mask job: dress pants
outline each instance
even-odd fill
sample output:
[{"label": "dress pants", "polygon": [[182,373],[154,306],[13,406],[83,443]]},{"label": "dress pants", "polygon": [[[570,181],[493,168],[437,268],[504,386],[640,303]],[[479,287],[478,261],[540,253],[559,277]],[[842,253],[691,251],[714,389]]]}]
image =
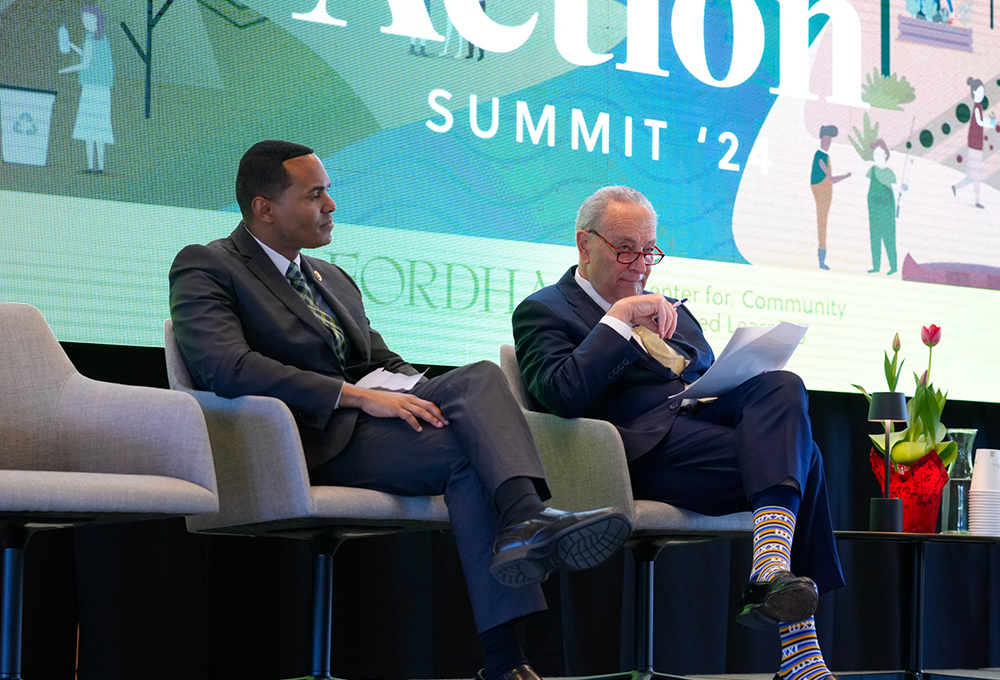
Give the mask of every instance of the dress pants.
[{"label": "dress pants", "polygon": [[400,495],[433,495],[444,494],[479,632],[547,608],[539,585],[511,588],[502,585],[488,571],[499,520],[493,494],[504,481],[517,476],[533,478],[543,500],[549,495],[539,457],[525,419],[513,397],[501,369],[491,362],[481,362],[452,370],[446,374],[417,385],[409,393],[437,404],[450,423],[440,430],[424,422],[419,433],[403,420],[380,418],[360,414],[348,446],[335,457],[310,472],[312,483],[368,488]]},{"label": "dress pants", "polygon": [[791,479],[797,482],[801,497],[791,555],[793,573],[813,578],[822,593],[844,585],[829,506],[821,453],[812,439],[807,394],[800,378],[791,372],[775,371],[753,377],[710,403],[696,407],[691,413],[679,415],[663,440],[650,451],[629,463],[634,495],[639,499],[657,500],[711,516],[749,510],[753,495]]}]

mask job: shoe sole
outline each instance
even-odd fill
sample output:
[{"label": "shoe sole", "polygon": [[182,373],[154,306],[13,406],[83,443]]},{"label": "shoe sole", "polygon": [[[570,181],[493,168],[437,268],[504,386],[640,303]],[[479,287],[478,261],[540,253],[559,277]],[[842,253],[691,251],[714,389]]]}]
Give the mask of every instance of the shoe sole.
[{"label": "shoe sole", "polygon": [[781,623],[792,623],[808,619],[814,614],[818,606],[818,591],[812,582],[799,582],[769,596],[763,603],[746,605],[736,618],[737,622],[745,626],[756,629],[773,629]]},{"label": "shoe sole", "polygon": [[519,547],[505,551],[496,557],[503,556],[503,563],[491,565],[490,573],[505,586],[522,586],[543,582],[553,571],[566,570],[581,570],[594,567],[602,563],[621,548],[631,533],[631,521],[624,515],[612,515],[568,527],[543,544]]}]

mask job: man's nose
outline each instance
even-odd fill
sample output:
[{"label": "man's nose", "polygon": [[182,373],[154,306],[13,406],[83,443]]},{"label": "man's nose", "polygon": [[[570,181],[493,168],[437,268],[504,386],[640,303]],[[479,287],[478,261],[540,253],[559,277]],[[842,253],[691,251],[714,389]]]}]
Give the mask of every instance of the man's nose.
[{"label": "man's nose", "polygon": [[327,205],[325,206],[328,210],[327,211],[331,213],[337,210],[337,206],[334,200],[327,194]]}]

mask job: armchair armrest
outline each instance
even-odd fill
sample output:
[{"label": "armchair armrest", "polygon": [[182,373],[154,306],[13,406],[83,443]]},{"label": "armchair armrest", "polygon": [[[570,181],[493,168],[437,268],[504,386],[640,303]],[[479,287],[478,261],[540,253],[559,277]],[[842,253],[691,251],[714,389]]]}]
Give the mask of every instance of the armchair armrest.
[{"label": "armchair armrest", "polygon": [[92,380],[74,373],[66,380],[53,413],[52,434],[43,449],[34,451],[34,469],[164,476],[188,481],[216,493],[216,482],[205,421],[198,404],[189,395],[156,388],[114,384]]},{"label": "armchair armrest", "polygon": [[241,526],[277,520],[311,516],[314,510],[306,464],[298,429],[289,408],[278,399],[260,396],[249,396],[227,399],[210,392],[183,390],[195,398],[203,411],[209,434],[219,487],[220,513],[188,517],[188,528],[193,531],[210,531],[217,528]]},{"label": "armchair armrest", "polygon": [[554,415],[525,411],[525,416],[529,424],[549,479],[553,506],[570,511],[576,511],[613,506],[635,518],[635,510],[625,452],[621,438],[614,426],[605,421],[584,418],[564,419]]}]

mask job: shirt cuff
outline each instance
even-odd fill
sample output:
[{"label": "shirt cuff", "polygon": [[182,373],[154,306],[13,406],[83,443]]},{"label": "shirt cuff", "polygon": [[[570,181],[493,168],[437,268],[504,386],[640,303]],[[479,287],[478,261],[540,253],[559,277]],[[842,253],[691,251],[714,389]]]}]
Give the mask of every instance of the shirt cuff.
[{"label": "shirt cuff", "polygon": [[623,337],[623,339],[630,340],[632,336],[632,329],[628,324],[610,315],[605,315],[599,322],[610,327]]}]

